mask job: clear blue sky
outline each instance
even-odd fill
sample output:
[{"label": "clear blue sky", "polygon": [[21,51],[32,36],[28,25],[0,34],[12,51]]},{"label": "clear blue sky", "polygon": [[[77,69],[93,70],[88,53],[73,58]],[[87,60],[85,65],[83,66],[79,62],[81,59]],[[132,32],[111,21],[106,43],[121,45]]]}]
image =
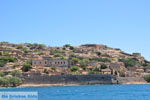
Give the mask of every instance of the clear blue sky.
[{"label": "clear blue sky", "polygon": [[63,45],[67,43],[74,45],[78,45],[82,44],[89,43],[105,44],[111,47],[120,48],[125,51],[129,53],[136,52],[141,52],[143,56],[150,60],[150,0],[0,0],[0,41],[6,41],[16,43],[22,43],[26,42],[35,43],[35,42],[39,43],[43,43],[52,46],[59,46]]}]

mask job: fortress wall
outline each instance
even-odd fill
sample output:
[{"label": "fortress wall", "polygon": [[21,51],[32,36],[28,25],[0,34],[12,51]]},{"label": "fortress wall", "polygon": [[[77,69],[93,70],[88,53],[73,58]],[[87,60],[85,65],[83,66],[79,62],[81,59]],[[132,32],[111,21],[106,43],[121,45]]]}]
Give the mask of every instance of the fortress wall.
[{"label": "fortress wall", "polygon": [[143,77],[117,77],[118,83],[121,84],[129,84],[127,83],[131,84],[129,83],[133,84],[144,83],[146,83],[146,82]]},{"label": "fortress wall", "polygon": [[21,77],[25,80],[24,81],[23,80],[24,84],[110,84],[115,83],[117,82],[113,80],[116,79],[111,75],[67,75],[51,76],[46,75],[44,76],[38,75],[26,76],[28,75],[23,75],[23,77]]}]

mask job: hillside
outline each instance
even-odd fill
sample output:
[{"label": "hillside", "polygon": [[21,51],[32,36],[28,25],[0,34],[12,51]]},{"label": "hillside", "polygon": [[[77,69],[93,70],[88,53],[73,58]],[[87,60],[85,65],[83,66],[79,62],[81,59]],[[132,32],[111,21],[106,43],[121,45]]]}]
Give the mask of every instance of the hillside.
[{"label": "hillside", "polygon": [[[69,74],[76,75],[97,74],[111,74],[116,76],[127,77],[136,77],[143,76],[150,73],[150,62],[146,60],[142,57],[140,53],[137,53],[129,54],[119,49],[107,47],[106,45],[94,44],[87,44],[79,46],[72,46],[68,44],[67,44],[62,47],[51,47],[41,44],[32,44],[28,43],[20,44],[16,44],[5,42],[0,42],[0,75],[3,76],[10,76],[10,75],[14,76],[26,74],[31,75],[35,73],[38,73],[42,75],[64,75]],[[33,61],[42,60],[40,61],[45,61],[46,58],[46,60],[59,61],[68,61],[67,66],[68,67],[61,67],[56,64],[49,66],[33,65]]]}]

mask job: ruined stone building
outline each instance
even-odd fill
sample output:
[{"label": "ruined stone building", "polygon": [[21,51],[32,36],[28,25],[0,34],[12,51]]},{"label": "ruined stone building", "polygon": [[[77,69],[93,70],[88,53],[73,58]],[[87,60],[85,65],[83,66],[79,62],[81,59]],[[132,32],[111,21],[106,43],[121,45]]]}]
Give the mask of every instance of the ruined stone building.
[{"label": "ruined stone building", "polygon": [[53,66],[60,67],[69,67],[69,61],[67,60],[63,60],[59,59],[55,60],[51,59],[43,59],[45,58],[41,59],[32,60],[32,65],[35,66],[42,66],[49,67]]}]

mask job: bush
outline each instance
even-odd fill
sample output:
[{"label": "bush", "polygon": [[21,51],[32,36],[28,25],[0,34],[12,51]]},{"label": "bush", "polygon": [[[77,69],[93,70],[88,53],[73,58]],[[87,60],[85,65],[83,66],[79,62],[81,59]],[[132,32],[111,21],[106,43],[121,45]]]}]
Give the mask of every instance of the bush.
[{"label": "bush", "polygon": [[79,70],[79,67],[77,66],[73,66],[73,68],[72,66],[70,70],[73,72],[75,72]]},{"label": "bush", "polygon": [[0,60],[0,67],[4,67],[6,63],[5,61]]},{"label": "bush", "polygon": [[89,61],[88,59],[84,59],[80,61],[80,67],[85,69],[88,65]]},{"label": "bush", "polygon": [[103,74],[99,71],[91,71],[87,74]]},{"label": "bush", "polygon": [[20,44],[18,46],[17,44],[17,49],[22,49],[24,47],[22,46],[24,45]]},{"label": "bush", "polygon": [[45,68],[43,72],[47,74],[49,74],[49,71],[46,69]]},{"label": "bush", "polygon": [[0,72],[0,77],[3,77],[4,75],[4,73],[2,72]]},{"label": "bush", "polygon": [[5,87],[9,86],[10,83],[7,77],[0,77],[0,86],[7,86]]},{"label": "bush", "polygon": [[8,52],[4,52],[3,55],[4,56],[10,56]]},{"label": "bush", "polygon": [[26,63],[30,65],[32,65],[32,60],[30,58],[29,61],[28,59]]},{"label": "bush", "polygon": [[100,69],[96,67],[91,70],[94,72],[100,72]]},{"label": "bush", "polygon": [[8,77],[8,81],[10,85],[14,87],[22,83],[22,80],[20,78],[16,77]]},{"label": "bush", "polygon": [[145,75],[144,77],[145,81],[150,82],[150,75]]},{"label": "bush", "polygon": [[54,57],[62,57],[61,54],[57,53],[58,54],[54,54]]},{"label": "bush", "polygon": [[106,64],[102,64],[101,67],[101,69],[106,69],[107,67],[107,65]]},{"label": "bush", "polygon": [[80,61],[80,59],[73,57],[72,60],[74,64],[78,64]]},{"label": "bush", "polygon": [[67,45],[64,45],[64,47],[69,47],[70,50],[73,50],[75,48],[69,44],[65,44]]},{"label": "bush", "polygon": [[27,72],[32,68],[30,64],[26,64],[24,65],[23,65],[22,69],[21,67],[22,71]]},{"label": "bush", "polygon": [[111,59],[107,58],[90,58],[91,61],[95,61],[102,62],[111,62]]},{"label": "bush", "polygon": [[70,54],[69,58],[70,56],[70,58],[77,57],[75,54]]},{"label": "bush", "polygon": [[60,59],[63,60],[67,60],[67,57],[63,56],[61,56]]},{"label": "bush", "polygon": [[123,59],[119,60],[122,61],[125,65],[127,67],[133,67],[140,64],[139,63],[137,60],[136,60],[132,58],[126,58],[128,59]]},{"label": "bush", "polygon": [[0,57],[0,67],[4,67],[7,62],[15,62],[16,60],[17,59],[9,56],[2,56],[4,57]]},{"label": "bush", "polygon": [[146,67],[150,67],[150,63],[146,63],[142,64],[142,66]]},{"label": "bush", "polygon": [[62,52],[59,50],[51,50],[51,52],[50,50],[51,54],[54,54],[52,55],[56,54],[60,54]]},{"label": "bush", "polygon": [[22,74],[21,73],[19,70],[15,70],[11,72],[10,71],[10,75],[14,76],[18,76]]},{"label": "bush", "polygon": [[0,57],[0,61],[9,62],[15,62],[16,60],[17,59],[9,56],[2,56],[4,57]]},{"label": "bush", "polygon": [[56,66],[52,66],[51,69],[55,71],[56,70]]},{"label": "bush", "polygon": [[29,52],[28,48],[24,48],[22,49],[24,53],[28,53]]},{"label": "bush", "polygon": [[35,44],[30,44],[30,49],[34,49],[43,50],[46,46],[44,44],[40,44],[34,43]]},{"label": "bush", "polygon": [[65,44],[64,47],[70,47],[72,45],[68,44]]},{"label": "bush", "polygon": [[6,86],[4,87],[13,86],[13,87],[17,86],[22,83],[22,80],[20,78],[16,77],[0,77],[0,86]]}]

